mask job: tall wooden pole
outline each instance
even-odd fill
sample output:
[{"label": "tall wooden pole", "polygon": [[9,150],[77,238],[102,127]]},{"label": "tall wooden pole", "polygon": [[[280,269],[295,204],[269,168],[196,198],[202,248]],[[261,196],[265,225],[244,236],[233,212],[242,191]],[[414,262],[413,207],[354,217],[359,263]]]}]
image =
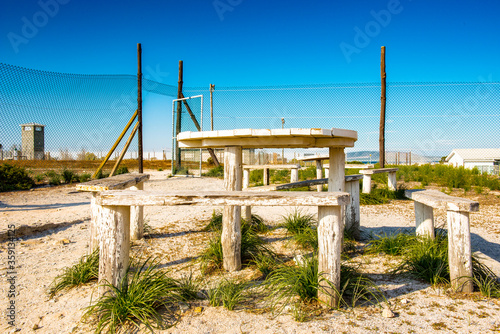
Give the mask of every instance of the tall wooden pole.
[{"label": "tall wooden pole", "polygon": [[379,159],[380,167],[384,169],[385,163],[385,123],[386,101],[386,82],[385,59],[385,46],[382,46],[381,49],[381,107],[380,122],[379,145]]},{"label": "tall wooden pole", "polygon": [[[182,97],[183,75],[183,62],[181,59],[179,62],[178,86],[178,90],[177,99],[181,99]],[[181,117],[182,105],[181,101],[177,102],[176,125],[176,135],[181,132]],[[175,143],[176,157],[176,164],[177,168],[180,168],[181,164],[181,152],[176,139]]]},{"label": "tall wooden pole", "polygon": [[214,129],[213,122],[213,92],[215,88],[215,85],[211,84],[210,85],[210,106],[211,124],[211,131],[215,130]]},{"label": "tall wooden pole", "polygon": [[138,95],[137,100],[138,106],[137,105],[138,128],[138,153],[139,169],[139,173],[143,173],[143,152],[142,119],[142,52],[141,43],[137,43],[138,67],[138,75],[137,73],[138,81]]}]

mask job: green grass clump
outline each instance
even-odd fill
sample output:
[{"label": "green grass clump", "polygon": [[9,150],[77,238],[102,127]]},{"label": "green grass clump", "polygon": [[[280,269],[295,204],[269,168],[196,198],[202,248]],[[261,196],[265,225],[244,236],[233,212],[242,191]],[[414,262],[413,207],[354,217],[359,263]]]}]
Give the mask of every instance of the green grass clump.
[{"label": "green grass clump", "polygon": [[[274,255],[273,251],[269,249],[264,240],[260,237],[252,226],[244,221],[242,221],[241,228],[241,253],[242,263],[246,263],[262,254]],[[200,257],[201,263],[201,269],[203,273],[207,274],[215,270],[222,268],[223,262],[223,257],[221,237],[222,229],[215,229],[215,234],[209,241],[207,248],[203,252]]]},{"label": "green grass clump", "polygon": [[407,250],[404,252],[401,264],[395,270],[395,272],[407,272],[416,278],[421,279],[433,285],[440,284],[449,284],[450,278],[448,256],[448,242],[446,234],[442,233],[436,233],[435,240],[428,237],[422,237],[416,238],[414,242],[407,243]]},{"label": "green grass clump", "polygon": [[401,233],[387,235],[385,232],[383,236],[377,235],[375,239],[370,240],[365,251],[371,254],[384,253],[390,255],[402,255],[406,249],[409,245],[414,243],[416,236],[413,234],[406,233]]},{"label": "green grass clump", "polygon": [[207,173],[203,174],[203,176],[212,177],[223,178],[224,176],[224,168],[221,164],[220,166],[216,167],[210,169]]},{"label": "green grass clump", "polygon": [[252,259],[251,263],[256,266],[258,270],[262,273],[263,278],[266,278],[268,276],[278,268],[282,266],[283,262],[278,258],[269,254],[259,254],[255,257]]},{"label": "green grass clump", "polygon": [[302,181],[307,180],[316,179],[316,166],[310,166],[308,167],[299,169],[299,180]]},{"label": "green grass clump", "polygon": [[473,257],[473,282],[475,289],[481,293],[484,296],[488,298],[500,298],[500,283],[495,273],[489,268],[485,265],[480,262],[476,257]]},{"label": "green grass clump", "polygon": [[116,287],[110,284],[105,284],[111,291],[98,299],[95,303],[87,307],[84,319],[89,320],[95,323],[97,333],[106,332],[116,333],[122,329],[131,332],[133,326],[138,327],[142,322],[152,333],[154,329],[164,329],[165,318],[157,311],[161,306],[165,307],[169,315],[168,320],[170,325],[175,319],[169,307],[177,301],[177,286],[174,280],[166,276],[165,272],[158,270],[158,262],[146,260],[134,270],[130,265],[121,283]]},{"label": "green grass clump", "polygon": [[223,280],[213,288],[209,289],[208,294],[208,298],[210,306],[222,306],[229,310],[234,310],[235,306],[243,302],[246,298],[244,292],[246,287],[246,283],[238,282],[234,280]]},{"label": "green grass clump", "polygon": [[120,167],[119,167],[116,171],[114,175],[126,174],[129,173],[128,167],[124,166]]},{"label": "green grass clump", "polygon": [[288,170],[276,170],[270,169],[270,182],[271,184],[288,183],[290,179],[290,171]]},{"label": "green grass clump", "polygon": [[190,173],[187,167],[182,166],[178,168],[179,167],[174,166],[172,175],[190,175]]},{"label": "green grass clump", "polygon": [[195,278],[191,272],[189,275],[183,275],[180,279],[176,281],[176,288],[179,299],[186,301],[194,300],[199,299],[198,294],[201,289],[201,282]]},{"label": "green grass clump", "polygon": [[72,171],[67,169],[64,169],[61,175],[64,182],[68,184],[74,182],[79,182],[79,175]]},{"label": "green grass clump", "polygon": [[[252,214],[250,222],[248,222],[244,219],[241,220],[242,225],[247,225],[257,233],[261,233],[268,232],[269,228],[264,222],[263,218],[258,215]],[[214,210],[211,218],[209,222],[203,231],[215,231],[222,230],[222,220],[223,216],[221,211]]]},{"label": "green grass clump", "polygon": [[285,216],[282,217],[282,222],[279,226],[286,228],[289,234],[294,235],[300,233],[306,229],[310,229],[312,226],[316,226],[317,222],[313,214],[307,214],[298,209],[293,210],[295,211],[289,213]]},{"label": "green grass clump", "polygon": [[6,191],[19,190],[24,190],[31,189],[35,184],[34,180],[29,176],[27,171],[24,168],[7,164],[0,164],[0,192]]},{"label": "green grass clump", "polygon": [[[298,301],[303,304],[318,303],[318,290],[323,288],[319,284],[318,263],[317,255],[314,254],[310,257],[304,256],[297,265],[283,266],[273,271],[264,282],[271,308],[278,313],[282,313],[286,306],[291,304],[298,299]],[[341,269],[340,291],[334,292],[339,294],[339,303],[338,307],[346,306],[347,307],[359,305],[362,302],[377,302],[385,297],[376,287],[372,281],[358,272],[355,268],[342,264]],[[321,285],[326,282],[323,278]]]},{"label": "green grass clump", "polygon": [[55,278],[51,285],[49,292],[51,298],[58,292],[64,289],[71,288],[98,279],[99,263],[99,252],[97,248],[90,255],[84,256],[73,266],[65,268],[63,273]]},{"label": "green grass clump", "polygon": [[90,180],[91,178],[91,174],[89,173],[84,173],[79,176],[79,182],[86,182]]},{"label": "green grass clump", "polygon": [[259,169],[257,170],[251,170],[249,174],[249,181],[251,184],[258,185],[262,185],[263,183],[263,169]]}]

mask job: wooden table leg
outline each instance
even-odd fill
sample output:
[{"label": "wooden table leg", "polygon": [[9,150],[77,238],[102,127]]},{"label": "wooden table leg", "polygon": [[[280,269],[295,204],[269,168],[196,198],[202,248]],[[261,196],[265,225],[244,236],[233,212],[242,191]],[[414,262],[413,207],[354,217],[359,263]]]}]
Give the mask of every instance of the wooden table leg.
[{"label": "wooden table leg", "polygon": [[[316,179],[321,179],[322,177],[322,161],[320,160],[316,160]],[[322,192],[323,188],[323,185],[319,184],[321,185],[317,185],[317,190],[318,192]]]},{"label": "wooden table leg", "polygon": [[[339,205],[334,207],[318,207],[318,273],[322,273],[322,277],[319,277],[319,283],[322,288],[318,293],[318,299],[330,307],[338,307],[338,298],[337,292],[340,290],[340,262],[342,246],[344,226],[344,209]],[[339,191],[343,192],[345,188],[345,158],[344,149],[331,147],[329,150],[330,171],[328,181],[328,192],[334,192]],[[329,283],[325,282],[324,279],[328,279]]]},{"label": "wooden table leg", "polygon": [[[144,225],[143,214],[144,206],[130,206],[131,212],[130,222],[131,228],[131,240],[139,240],[143,238],[144,230]],[[129,189],[133,190],[144,190],[144,184],[145,183],[141,182]]]},{"label": "wooden table leg", "polygon": [[98,291],[99,297],[109,291],[108,287],[102,286],[102,284],[109,283],[115,286],[119,286],[126,273],[129,263],[130,239],[130,207],[126,206],[103,206],[101,209],[101,220],[99,242],[99,284],[101,284]]},{"label": "wooden table leg", "polygon": [[473,292],[473,285],[472,278],[473,274],[472,267],[472,256],[471,241],[469,219],[469,212],[447,211],[448,243],[449,266],[450,272],[450,279],[452,287],[456,289],[460,292],[471,293]]},{"label": "wooden table leg", "polygon": [[[223,265],[225,270],[230,271],[235,271],[241,269],[241,206],[224,206],[223,212],[222,233],[221,239],[223,254]],[[224,148],[224,186],[227,191],[242,191],[242,148],[237,146],[232,146]]]}]

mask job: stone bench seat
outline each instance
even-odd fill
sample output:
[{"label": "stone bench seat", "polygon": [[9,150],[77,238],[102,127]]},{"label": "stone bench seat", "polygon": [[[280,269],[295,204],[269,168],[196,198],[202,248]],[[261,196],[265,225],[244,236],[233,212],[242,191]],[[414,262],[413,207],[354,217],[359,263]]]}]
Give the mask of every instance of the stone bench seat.
[{"label": "stone bench seat", "polygon": [[470,212],[477,212],[479,209],[479,202],[451,196],[435,190],[405,190],[405,196],[414,201],[416,228],[416,234],[420,236],[426,236],[431,238],[435,238],[434,225],[434,216],[433,209],[442,209],[447,211],[448,248],[451,284],[458,290],[465,292],[473,292],[472,275],[472,254],[469,215]]}]

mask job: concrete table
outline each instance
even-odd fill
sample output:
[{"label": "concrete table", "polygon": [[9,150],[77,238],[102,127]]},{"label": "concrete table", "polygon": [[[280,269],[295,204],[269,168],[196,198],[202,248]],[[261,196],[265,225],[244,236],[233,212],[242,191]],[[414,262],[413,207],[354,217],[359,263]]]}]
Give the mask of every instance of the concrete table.
[{"label": "concrete table", "polygon": [[[328,180],[328,190],[334,192],[344,192],[345,184],[345,158],[344,147],[353,147],[357,137],[357,131],[341,129],[321,129],[317,128],[307,129],[291,128],[293,129],[242,129],[215,131],[189,132],[182,132],[178,134],[177,139],[180,148],[224,148],[224,185],[226,190],[233,191],[242,191],[242,148],[329,148],[329,159],[331,168]],[[319,247],[318,252],[319,272],[325,273],[325,277],[337,287],[340,282],[340,262],[341,244],[344,228],[342,211],[340,207],[332,207],[320,206],[318,210],[318,225]],[[224,262],[224,268],[229,271],[239,270],[241,266],[241,206],[225,206],[223,213],[223,224],[222,239]],[[328,295],[319,298],[329,300]],[[325,285],[326,291],[333,290]]]}]

